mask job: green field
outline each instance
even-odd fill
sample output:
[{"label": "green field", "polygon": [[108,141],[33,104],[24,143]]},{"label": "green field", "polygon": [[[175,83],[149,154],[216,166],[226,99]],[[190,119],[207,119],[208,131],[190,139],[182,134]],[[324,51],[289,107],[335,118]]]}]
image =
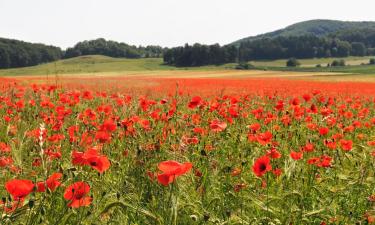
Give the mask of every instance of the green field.
[{"label": "green field", "polygon": [[4,76],[35,75],[73,74],[94,74],[106,72],[107,73],[120,73],[126,74],[130,72],[133,73],[146,73],[151,71],[182,70],[208,70],[223,69],[235,66],[231,64],[219,66],[210,66],[191,68],[178,68],[171,66],[164,65],[162,58],[147,58],[135,59],[115,58],[97,55],[90,56],[83,56],[69,59],[61,60],[55,62],[29,67],[0,70],[0,75]]},{"label": "green field", "polygon": [[[297,60],[301,63],[301,67],[305,67],[309,68],[314,67],[319,64],[323,67],[327,66],[328,63],[332,63],[335,59],[336,60],[344,59],[347,65],[350,66],[357,66],[363,64],[368,64],[370,59],[375,57],[364,56],[366,57],[356,57],[350,56],[352,57],[340,58],[323,58],[305,59],[301,59]],[[264,60],[250,61],[251,64],[258,67],[258,66],[269,67],[286,67],[286,63],[287,59],[282,59],[278,60]]]},{"label": "green field", "polygon": [[[368,63],[371,57],[354,57],[342,58],[347,62],[348,66],[342,67],[329,67],[323,66],[327,63],[332,62],[335,58],[311,59],[298,60],[302,63],[300,67],[293,68],[285,66],[286,60],[260,61],[255,61],[249,62],[256,67],[250,70],[235,70],[236,63],[214,66],[208,66],[183,68],[164,65],[162,58],[146,58],[136,59],[114,58],[96,55],[90,56],[83,56],[30,67],[7,69],[0,70],[0,76],[41,76],[70,75],[75,76],[92,75],[105,76],[103,75],[116,76],[142,75],[157,77],[260,77],[276,77],[301,78],[332,80],[338,81],[343,80],[356,80],[367,81],[374,80],[375,70],[375,66],[371,65],[359,65],[362,63]],[[320,68],[315,67],[316,64],[322,64]]]}]

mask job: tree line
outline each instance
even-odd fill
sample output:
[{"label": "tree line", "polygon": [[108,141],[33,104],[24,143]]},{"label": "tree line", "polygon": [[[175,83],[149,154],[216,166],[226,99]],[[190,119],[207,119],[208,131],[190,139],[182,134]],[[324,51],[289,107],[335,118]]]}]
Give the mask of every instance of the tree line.
[{"label": "tree line", "polygon": [[272,38],[266,38],[244,41],[237,45],[234,44],[222,46],[218,44],[210,45],[197,44],[191,45],[187,44],[183,46],[172,48],[165,48],[158,46],[146,46],[146,47],[130,45],[101,38],[94,40],[79,42],[75,46],[64,51],[57,47],[40,44],[34,44],[16,40],[0,38],[0,68],[9,68],[31,66],[52,61],[86,55],[102,55],[121,58],[134,58],[163,57],[165,64],[183,67],[211,65],[216,65],[235,62],[245,62],[253,60],[267,60],[291,58],[296,58],[300,59],[307,58],[338,57],[356,56],[375,55],[375,30],[367,29],[355,29],[338,32],[324,37],[320,37],[312,35],[298,36],[280,36]]},{"label": "tree line", "polygon": [[62,57],[63,53],[61,49],[57,47],[44,45],[45,44],[33,44],[21,41],[0,38],[0,68],[10,68],[30,66],[36,65],[42,63],[51,62],[59,59]]},{"label": "tree line", "polygon": [[0,68],[13,68],[31,66],[55,61],[61,59],[65,59],[79,56],[90,55],[102,55],[119,58],[135,58],[162,57],[165,50],[166,49],[159,46],[145,46],[147,47],[139,46],[139,47],[113,41],[108,41],[102,38],[97,39],[95,40],[79,42],[75,46],[64,51],[61,48],[42,44],[36,44],[10,39],[0,38]]},{"label": "tree line", "polygon": [[202,45],[197,43],[191,46],[187,44],[185,46],[181,47],[172,48],[165,51],[163,57],[164,63],[170,65],[174,65],[180,67],[198,66],[209,65],[216,65],[233,62],[237,59],[237,48],[234,46],[220,46],[219,44],[209,45]]},{"label": "tree line", "polygon": [[185,46],[168,49],[164,54],[164,62],[169,65],[180,66],[198,66],[229,63],[236,62],[245,62],[253,60],[270,60],[292,58],[304,59],[305,58],[339,57],[356,56],[375,55],[375,30],[363,32],[358,30],[354,30],[349,32],[342,32],[326,37],[320,37],[312,35],[296,36],[281,36],[273,38],[264,38],[255,40],[243,41],[238,46],[232,45],[221,46],[219,45],[204,45],[198,44],[190,45],[186,44]]},{"label": "tree line", "polygon": [[77,43],[74,47],[67,49],[64,55],[64,58],[69,58],[86,55],[103,55],[118,58],[139,58],[144,57],[142,58],[155,57],[162,57],[164,50],[161,46],[150,46],[144,47],[140,46],[138,47],[133,45],[129,45],[125,43],[121,43],[113,41],[108,41],[102,38],[100,38],[95,40],[85,41]]},{"label": "tree line", "polygon": [[253,41],[242,42],[239,47],[239,61],[245,61],[265,59],[268,60],[288,58],[292,57],[301,59],[308,58],[339,57],[356,56],[375,55],[374,45],[356,41],[343,40],[336,37],[320,37],[309,35],[307,36],[296,36],[284,37],[282,36],[274,38],[266,38]]}]

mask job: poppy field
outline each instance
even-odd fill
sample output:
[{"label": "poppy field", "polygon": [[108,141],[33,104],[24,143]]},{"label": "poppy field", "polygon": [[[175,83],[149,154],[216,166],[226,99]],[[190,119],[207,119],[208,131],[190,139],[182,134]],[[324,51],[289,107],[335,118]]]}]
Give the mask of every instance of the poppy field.
[{"label": "poppy field", "polygon": [[35,79],[23,80],[0,78],[0,208],[1,212],[0,224],[322,224],[375,224],[375,83],[345,82],[319,82],[266,78],[251,79],[207,78],[196,79],[156,78],[107,78],[89,78],[71,79],[54,83]]}]

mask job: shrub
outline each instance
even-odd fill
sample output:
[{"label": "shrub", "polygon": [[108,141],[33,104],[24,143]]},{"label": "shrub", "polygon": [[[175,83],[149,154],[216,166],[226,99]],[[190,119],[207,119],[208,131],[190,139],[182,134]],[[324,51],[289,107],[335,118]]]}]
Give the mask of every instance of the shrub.
[{"label": "shrub", "polygon": [[240,64],[236,65],[235,69],[242,70],[246,70],[254,68],[254,66],[252,64],[248,63],[238,63]]},{"label": "shrub", "polygon": [[370,65],[375,65],[375,58],[371,58],[369,62]]},{"label": "shrub", "polygon": [[300,66],[300,62],[295,58],[291,58],[287,60],[289,61],[286,62],[286,66],[289,67],[295,67]]},{"label": "shrub", "polygon": [[345,66],[346,65],[345,60],[341,59],[342,60],[334,60],[331,64],[332,67]]}]

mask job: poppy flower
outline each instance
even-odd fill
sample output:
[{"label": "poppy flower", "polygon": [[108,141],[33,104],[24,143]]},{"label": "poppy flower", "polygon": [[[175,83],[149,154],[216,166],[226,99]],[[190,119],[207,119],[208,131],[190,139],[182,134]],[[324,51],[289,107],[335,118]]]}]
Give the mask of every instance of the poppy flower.
[{"label": "poppy flower", "polygon": [[331,167],[331,165],[332,157],[325,155],[323,155],[320,160],[320,162],[316,165],[319,167]]},{"label": "poppy flower", "polygon": [[46,180],[46,184],[48,188],[52,191],[53,191],[58,187],[61,185],[60,179],[62,178],[63,174],[61,173],[55,173],[53,174]]},{"label": "poppy flower", "polygon": [[267,156],[263,156],[259,158],[255,161],[255,162],[252,168],[256,176],[261,177],[267,172],[272,170],[272,167],[270,163],[270,158]]},{"label": "poppy flower", "polygon": [[107,170],[110,166],[110,162],[107,157],[107,156],[99,154],[97,149],[93,148],[91,148],[83,152],[72,151],[72,162],[74,165],[78,165],[82,166],[87,165],[98,171],[100,173],[102,173]]},{"label": "poppy flower", "polygon": [[272,169],[272,173],[277,177],[281,176],[282,172],[282,169],[278,168],[277,168],[273,170]]},{"label": "poppy flower", "polygon": [[10,157],[0,157],[0,167],[5,167],[13,164],[13,159]]},{"label": "poppy flower", "polygon": [[81,181],[75,183],[66,188],[64,195],[64,198],[69,201],[68,206],[68,207],[77,208],[90,205],[92,201],[92,198],[88,196],[88,195],[90,191],[90,186],[86,183]]},{"label": "poppy flower", "polygon": [[303,155],[303,152],[299,152],[291,151],[290,155],[292,159],[297,160],[298,160],[302,159]]},{"label": "poppy flower", "polygon": [[227,126],[228,125],[224,122],[219,121],[219,120],[216,119],[214,120],[210,123],[210,129],[215,132],[220,132],[224,130],[225,130],[225,129]]},{"label": "poppy flower", "polygon": [[16,200],[22,200],[33,191],[34,187],[34,186],[33,182],[29,180],[24,180],[14,179],[6,182],[5,187],[9,194],[12,195],[13,199]]},{"label": "poppy flower", "polygon": [[45,182],[41,181],[42,182],[37,182],[36,184],[36,188],[37,190],[35,191],[40,192],[45,192],[46,190],[46,186]]},{"label": "poppy flower", "polygon": [[188,162],[182,164],[178,162],[170,160],[171,161],[166,161],[159,163],[158,167],[163,173],[158,175],[158,180],[162,185],[167,186],[174,181],[177,177],[182,175],[186,173],[192,168],[192,163]]},{"label": "poppy flower", "polygon": [[264,145],[268,144],[272,139],[272,133],[268,131],[264,132],[266,133],[261,133],[256,136],[256,138],[259,144]]},{"label": "poppy flower", "polygon": [[114,132],[116,130],[117,126],[113,121],[114,120],[107,120],[105,121],[104,121],[100,128],[101,131]]},{"label": "poppy flower", "polygon": [[110,163],[107,157],[105,156],[94,156],[87,159],[87,163],[94,169],[98,171],[99,173],[103,173],[105,171],[110,167]]},{"label": "poppy flower", "polygon": [[192,98],[188,105],[189,108],[193,109],[202,104],[202,98],[200,96],[196,96]]},{"label": "poppy flower", "polygon": [[352,148],[353,143],[352,140],[346,140],[342,139],[341,141],[340,139],[340,144],[342,149],[345,151],[350,151]]},{"label": "poppy flower", "polygon": [[320,129],[319,127],[319,134],[323,136],[327,134],[328,134],[329,130],[329,129],[325,127],[321,127]]},{"label": "poppy flower", "polygon": [[101,143],[105,143],[111,140],[111,137],[109,133],[104,131],[98,131],[97,133],[96,131],[95,138],[96,139]]},{"label": "poppy flower", "polygon": [[273,159],[277,159],[281,158],[282,155],[281,154],[276,148],[272,148],[268,151],[267,152],[267,156],[271,157]]}]

